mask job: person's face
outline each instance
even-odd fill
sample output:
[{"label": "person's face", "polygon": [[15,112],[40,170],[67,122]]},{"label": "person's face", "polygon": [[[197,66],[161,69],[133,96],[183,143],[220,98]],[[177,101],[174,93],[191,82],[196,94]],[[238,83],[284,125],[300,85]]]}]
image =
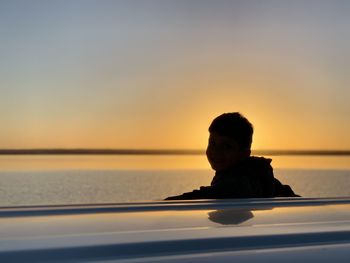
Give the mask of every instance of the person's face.
[{"label": "person's face", "polygon": [[228,170],[234,166],[238,162],[243,159],[247,156],[247,152],[241,150],[239,146],[235,140],[229,137],[220,135],[214,132],[210,133],[206,154],[209,162],[213,170],[218,171],[223,171]]}]

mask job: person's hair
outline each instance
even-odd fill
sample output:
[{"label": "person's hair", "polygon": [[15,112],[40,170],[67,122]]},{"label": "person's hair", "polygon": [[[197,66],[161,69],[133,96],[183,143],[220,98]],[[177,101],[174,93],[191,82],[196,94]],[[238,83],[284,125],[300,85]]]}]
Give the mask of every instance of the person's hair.
[{"label": "person's hair", "polygon": [[251,123],[242,115],[238,112],[233,112],[231,113],[225,113],[219,116],[214,119],[209,127],[209,131],[210,133],[214,132],[220,135],[229,137],[234,139],[242,149],[249,149],[251,148],[253,132],[253,127]]}]

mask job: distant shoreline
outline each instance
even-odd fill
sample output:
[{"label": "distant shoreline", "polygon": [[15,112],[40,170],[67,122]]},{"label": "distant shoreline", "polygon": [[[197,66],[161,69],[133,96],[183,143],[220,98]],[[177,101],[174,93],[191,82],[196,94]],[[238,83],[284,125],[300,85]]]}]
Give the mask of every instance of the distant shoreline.
[{"label": "distant shoreline", "polygon": [[[0,149],[0,155],[204,155],[206,150],[192,149]],[[252,150],[252,155],[277,156],[350,156],[350,150]]]}]

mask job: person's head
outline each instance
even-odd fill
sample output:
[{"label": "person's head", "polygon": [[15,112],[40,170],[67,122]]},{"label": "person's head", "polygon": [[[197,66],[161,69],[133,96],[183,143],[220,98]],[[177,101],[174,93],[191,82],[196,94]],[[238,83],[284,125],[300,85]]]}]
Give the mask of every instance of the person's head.
[{"label": "person's head", "polygon": [[210,135],[206,152],[208,160],[212,168],[216,171],[221,171],[228,170],[240,161],[246,159],[250,156],[253,132],[253,125],[243,116],[237,112],[225,113],[215,118],[209,127],[209,131]]}]

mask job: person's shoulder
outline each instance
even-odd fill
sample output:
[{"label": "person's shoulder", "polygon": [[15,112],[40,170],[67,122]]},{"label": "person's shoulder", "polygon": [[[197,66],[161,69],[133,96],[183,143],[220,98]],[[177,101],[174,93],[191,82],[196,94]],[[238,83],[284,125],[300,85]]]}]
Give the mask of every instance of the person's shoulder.
[{"label": "person's shoulder", "polygon": [[250,156],[249,158],[248,156],[247,162],[251,163],[249,164],[264,166],[271,166],[272,159],[259,156]]},{"label": "person's shoulder", "polygon": [[274,178],[274,197],[302,197],[299,195],[295,194],[295,193],[292,188],[288,185],[285,185],[281,183],[278,179]]},{"label": "person's shoulder", "polygon": [[246,164],[246,166],[250,168],[249,169],[254,171],[254,174],[259,176],[260,177],[273,177],[273,169],[271,165],[272,159],[267,158],[263,157],[251,156],[247,159]]}]

